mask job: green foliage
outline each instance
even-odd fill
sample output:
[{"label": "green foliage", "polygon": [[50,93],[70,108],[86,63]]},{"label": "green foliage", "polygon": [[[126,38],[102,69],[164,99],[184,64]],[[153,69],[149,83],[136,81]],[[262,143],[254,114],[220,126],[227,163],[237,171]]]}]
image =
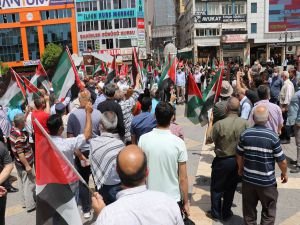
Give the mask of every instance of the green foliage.
[{"label": "green foliage", "polygon": [[9,68],[5,63],[4,65],[1,61],[0,64],[0,74],[3,75],[7,74],[9,70]]},{"label": "green foliage", "polygon": [[49,43],[46,47],[44,53],[42,57],[41,62],[46,70],[54,70],[59,60],[61,53],[62,55],[63,49],[62,47],[63,46],[52,43]]}]

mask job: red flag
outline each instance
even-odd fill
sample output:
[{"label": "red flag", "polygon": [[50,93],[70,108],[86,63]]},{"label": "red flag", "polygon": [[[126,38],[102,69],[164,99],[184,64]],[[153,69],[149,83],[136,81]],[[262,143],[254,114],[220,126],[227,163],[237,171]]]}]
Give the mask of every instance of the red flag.
[{"label": "red flag", "polygon": [[11,70],[14,76],[18,86],[20,89],[25,99],[26,99],[26,91],[24,87],[22,78],[11,68]]},{"label": "red flag", "polygon": [[40,90],[25,77],[23,75],[23,80],[26,88],[29,93],[38,93],[39,91]]},{"label": "red flag", "polygon": [[66,50],[68,55],[71,62],[75,77],[75,82],[77,86],[80,90],[83,90],[85,86],[83,82],[80,79],[78,72],[71,56],[71,54],[69,50],[68,46],[66,46]]},{"label": "red flag", "polygon": [[221,68],[221,73],[217,82],[217,83],[214,88],[215,88],[215,96],[214,103],[216,103],[218,98],[220,95],[222,86],[223,74],[224,70],[222,69]]},{"label": "red flag", "polygon": [[189,72],[188,83],[188,95],[194,95],[198,97],[199,99],[203,99],[203,98],[202,94],[197,85],[194,79],[192,74],[190,73]]},{"label": "red flag", "polygon": [[40,63],[39,63],[36,69],[36,73],[35,74],[39,76],[47,76],[47,74],[42,64]]},{"label": "red flag", "polygon": [[168,75],[171,80],[175,83],[176,83],[176,75],[177,61],[178,61],[176,56],[173,60],[171,67],[169,68]]}]

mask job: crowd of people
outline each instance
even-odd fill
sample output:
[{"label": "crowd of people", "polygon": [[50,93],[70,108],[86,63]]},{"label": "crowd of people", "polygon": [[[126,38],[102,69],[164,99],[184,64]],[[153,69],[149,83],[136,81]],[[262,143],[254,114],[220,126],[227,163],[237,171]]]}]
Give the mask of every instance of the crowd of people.
[{"label": "crowd of people", "polygon": [[[23,208],[29,213],[35,210],[35,161],[34,152],[37,151],[35,141],[42,134],[34,120],[35,118],[50,135],[53,142],[77,170],[88,185],[92,178],[97,194],[92,195],[84,183],[78,182],[70,184],[77,202],[81,206],[83,217],[87,219],[91,217],[92,208],[98,216],[96,224],[184,224],[183,219],[190,215],[189,207],[187,166],[188,156],[182,129],[176,122],[176,104],[183,104],[186,100],[187,73],[191,72],[200,91],[204,89],[216,74],[216,70],[202,65],[191,66],[178,66],[175,83],[169,80],[161,84],[155,84],[150,88],[140,89],[140,76],[137,77],[136,86],[132,87],[123,75],[113,82],[104,82],[97,76],[84,79],[85,90],[70,90],[64,101],[58,101],[53,94],[42,90],[23,109],[8,109],[1,107],[0,113],[0,186],[0,224],[4,224],[7,190],[16,191],[8,179],[14,164],[17,172],[19,191]],[[243,207],[244,221],[246,225],[256,224],[256,205],[259,200],[262,204],[262,224],[274,224],[276,213],[276,203],[278,195],[275,177],[275,162],[277,162],[282,172],[281,176],[282,182],[287,182],[287,161],[280,145],[290,143],[290,136],[295,135],[297,150],[297,159],[292,162],[295,166],[291,173],[300,173],[300,91],[296,91],[300,85],[294,67],[285,72],[269,64],[263,72],[261,65],[257,62],[251,67],[242,67],[232,64],[225,68],[219,100],[214,106],[207,132],[207,142],[214,142],[216,156],[212,163],[211,186],[211,211],[206,214],[211,218],[217,220],[228,220],[233,214],[231,209],[236,187],[242,176],[243,190]]]}]

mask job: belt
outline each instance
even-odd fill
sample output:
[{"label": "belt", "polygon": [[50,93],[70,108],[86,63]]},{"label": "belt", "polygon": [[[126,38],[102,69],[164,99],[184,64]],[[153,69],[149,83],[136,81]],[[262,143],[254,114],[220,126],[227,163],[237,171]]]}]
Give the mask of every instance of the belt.
[{"label": "belt", "polygon": [[237,156],[234,155],[232,156],[226,156],[222,157],[216,156],[215,158],[222,160],[223,159],[235,158]]}]

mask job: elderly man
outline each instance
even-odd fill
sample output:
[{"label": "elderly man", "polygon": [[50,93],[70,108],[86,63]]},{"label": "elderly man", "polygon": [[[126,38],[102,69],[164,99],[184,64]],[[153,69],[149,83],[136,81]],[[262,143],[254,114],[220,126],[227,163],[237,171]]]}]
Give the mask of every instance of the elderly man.
[{"label": "elderly man", "polygon": [[270,101],[271,102],[275,104],[279,105],[279,96],[281,89],[283,85],[283,81],[279,75],[279,68],[275,66],[274,71],[272,75],[272,79],[271,77],[269,81],[270,87],[270,92],[271,96]]},{"label": "elderly man", "polygon": [[188,189],[187,166],[188,155],[184,141],[178,137],[172,134],[169,128],[170,126],[171,120],[174,115],[174,109],[171,104],[164,102],[160,102],[156,108],[155,114],[157,122],[157,128],[154,128],[152,131],[141,136],[138,145],[144,151],[147,156],[149,165],[150,173],[147,182],[149,190],[161,191],[167,194],[179,203],[185,213],[189,215]]},{"label": "elderly man", "polygon": [[[213,161],[212,165],[211,184],[211,212],[206,215],[212,218],[218,220],[224,219],[225,220],[229,219],[233,214],[231,208],[238,180],[237,171],[237,166],[235,158],[236,148],[240,135],[245,129],[249,127],[248,122],[238,116],[240,104],[238,98],[232,97],[228,100],[227,107],[227,114],[226,118],[215,123],[212,132],[212,136],[215,146],[215,152],[216,156]],[[222,203],[222,197],[223,199],[223,206]]]},{"label": "elderly man", "polygon": [[116,158],[118,154],[125,146],[123,142],[120,138],[119,134],[113,133],[117,126],[118,119],[116,114],[111,111],[107,111],[102,114],[100,121],[101,132],[101,136],[94,138],[90,141],[91,149],[91,156],[90,154],[92,172],[96,186],[97,190],[101,195],[106,205],[116,201],[117,192],[121,190],[121,182],[116,170]]},{"label": "elderly man", "polygon": [[115,112],[118,118],[118,123],[117,128],[114,133],[118,133],[123,140],[125,133],[125,129],[123,115],[122,109],[120,105],[116,102],[115,103],[115,98],[116,86],[113,84],[106,84],[104,88],[104,92],[107,99],[99,104],[97,107],[98,110],[102,113],[106,111],[111,111]]},{"label": "elderly man", "polygon": [[288,109],[291,99],[295,92],[293,83],[291,82],[289,78],[289,74],[287,71],[283,71],[281,75],[284,82],[284,84],[281,90],[280,95],[280,108],[281,108],[284,121],[284,125],[285,125],[282,131],[282,133],[280,137],[282,145],[283,144],[289,144],[290,142],[290,135],[291,127],[286,125]]},{"label": "elderly man", "polygon": [[295,161],[291,161],[291,165],[292,164],[296,165],[296,168],[291,170],[290,172],[293,173],[299,173],[300,171],[300,90],[295,93],[295,94],[292,98],[290,103],[288,112],[287,125],[290,126],[294,126],[295,139],[296,143],[297,153],[297,157]]},{"label": "elderly man", "polygon": [[103,91],[104,87],[104,83],[102,81],[98,83],[96,87],[97,98],[96,99],[94,105],[93,103],[93,108],[96,109],[97,109],[97,108],[100,103],[105,101],[106,100],[106,96],[105,96]]},{"label": "elderly man", "polygon": [[[87,104],[89,104],[91,96],[89,91],[85,89],[79,93],[78,98],[81,106],[77,109],[73,110],[69,116],[67,127],[67,136],[68,138],[72,137],[76,137],[84,132],[85,125],[86,119],[86,112],[85,108]],[[80,182],[79,187],[79,197],[82,203],[82,210],[85,218],[89,218],[91,215],[90,211],[91,207],[90,195],[89,191],[85,185]],[[85,181],[89,183],[90,172],[90,168],[89,164],[82,164],[79,158],[76,156],[75,163],[78,171]],[[92,119],[92,137],[95,137],[100,134],[99,123],[100,123],[101,113],[97,110],[93,110],[91,115]],[[90,152],[90,147],[88,143],[81,146],[80,150],[87,159]]]},{"label": "elderly man", "polygon": [[281,171],[281,177],[282,183],[286,183],[288,179],[287,174],[287,163],[280,144],[280,140],[277,134],[265,126],[268,120],[269,113],[266,106],[260,105],[255,108],[253,116],[254,116],[255,126],[246,130],[241,136],[237,149],[238,174],[243,177],[242,197],[243,199],[243,213],[245,225],[257,225],[257,212],[256,208],[259,200],[262,206],[261,221],[259,224],[274,224],[276,215],[276,206],[278,195],[275,173],[275,161],[277,162]]},{"label": "elderly man", "polygon": [[10,136],[10,140],[12,151],[16,160],[15,161],[15,165],[17,170],[18,180],[19,187],[22,201],[22,206],[26,208],[28,213],[35,210],[36,205],[34,200],[35,190],[35,173],[33,168],[34,160],[34,155],[30,143],[28,142],[28,138],[25,132],[23,131],[25,127],[25,116],[22,114],[17,114],[14,118],[14,125],[11,131]]},{"label": "elderly man", "polygon": [[250,100],[245,95],[242,91],[237,91],[237,96],[235,96],[239,99],[240,103],[240,117],[243,119],[248,120],[248,119],[250,115],[251,110],[253,106]]},{"label": "elderly man", "polygon": [[12,160],[6,147],[1,141],[0,143],[0,223],[1,225],[5,225],[5,219],[6,201],[7,197],[6,196],[7,191],[3,185],[4,183],[8,178],[10,174],[13,169],[13,165]]},{"label": "elderly man", "polygon": [[265,85],[260,85],[257,90],[258,94],[260,100],[259,101],[255,103],[254,107],[251,112],[249,119],[249,121],[250,125],[254,125],[253,114],[255,108],[262,105],[267,107],[269,110],[269,115],[268,120],[265,126],[270,129],[274,132],[280,135],[284,120],[283,119],[280,107],[270,101],[269,102],[270,96],[270,89]]},{"label": "elderly man", "polygon": [[182,220],[179,208],[174,200],[165,194],[160,192],[147,190],[145,183],[149,172],[147,165],[147,159],[145,154],[136,145],[129,145],[120,152],[117,157],[117,171],[121,180],[123,188],[124,189],[117,194],[117,201],[106,207],[101,197],[97,193],[93,198],[93,207],[96,214],[100,214],[97,219],[96,225],[141,225],[139,224],[148,225],[159,224],[182,225],[184,224]]}]

